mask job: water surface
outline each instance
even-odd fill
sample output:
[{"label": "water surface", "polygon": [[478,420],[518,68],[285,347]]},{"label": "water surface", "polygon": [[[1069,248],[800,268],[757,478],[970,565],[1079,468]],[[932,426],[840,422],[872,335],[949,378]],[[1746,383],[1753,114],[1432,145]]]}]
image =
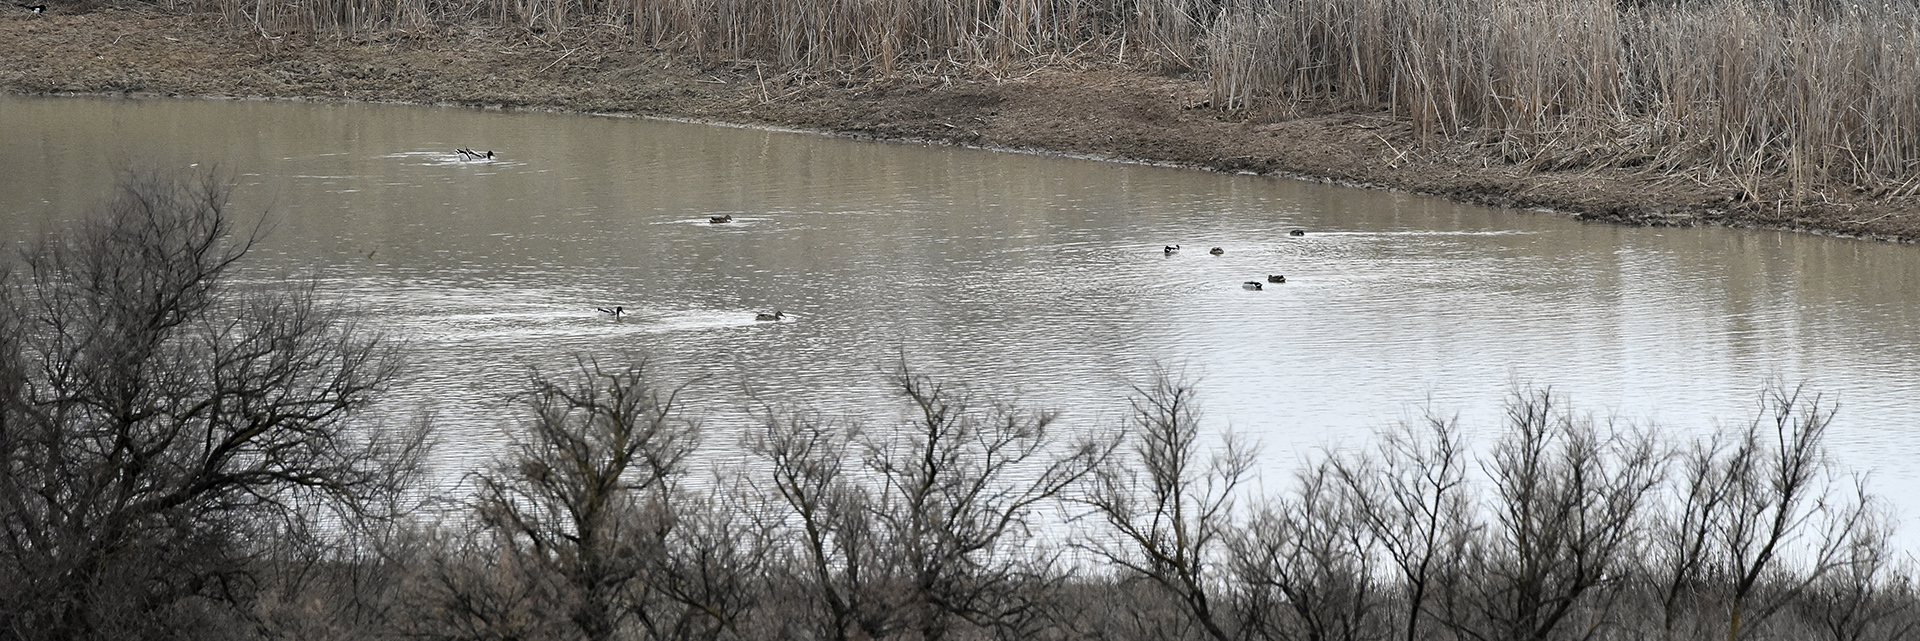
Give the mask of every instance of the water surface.
[{"label": "water surface", "polygon": [[[317,277],[328,294],[362,308],[418,348],[406,382],[386,399],[387,412],[435,414],[444,441],[437,464],[454,478],[498,452],[508,402],[532,368],[563,368],[578,355],[647,354],[706,422],[710,443],[730,448],[760,406],[799,403],[877,423],[895,417],[882,372],[902,358],[920,370],[1031,406],[1061,409],[1073,429],[1116,423],[1130,384],[1165,366],[1198,378],[1208,423],[1263,440],[1270,481],[1322,448],[1361,446],[1371,431],[1428,408],[1460,416],[1473,434],[1496,434],[1502,401],[1515,382],[1553,386],[1582,409],[1683,438],[1752,419],[1765,381],[1803,382],[1842,405],[1830,444],[1837,458],[1911,512],[1920,471],[1903,464],[1920,451],[1920,254],[1910,247],[1774,232],[1715,229],[1637,229],[1289,180],[623,118],[365,104],[0,97],[8,153],[0,155],[0,238],[24,239],[83,214],[128,163],[215,164],[237,174],[236,210],[269,217],[274,230],[248,267],[248,278]],[[495,161],[463,162],[457,147],[497,151]],[[1273,274],[1288,280],[1253,292],[1241,284]],[[633,312],[618,323],[593,308],[616,304]],[[778,309],[791,316],[774,324],[753,319]]]}]

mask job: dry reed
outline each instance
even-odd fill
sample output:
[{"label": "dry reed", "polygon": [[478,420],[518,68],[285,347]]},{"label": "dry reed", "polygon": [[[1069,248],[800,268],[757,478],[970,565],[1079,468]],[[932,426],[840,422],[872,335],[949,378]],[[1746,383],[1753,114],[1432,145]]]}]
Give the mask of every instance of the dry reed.
[{"label": "dry reed", "polygon": [[[1607,166],[1636,166],[1702,172],[1730,179],[1758,199],[1806,197],[1813,190],[1850,187],[1903,196],[1920,191],[1912,173],[1920,145],[1920,12],[1911,4],[1816,4],[1816,0],[1713,0],[1673,5],[1634,5],[1606,0],[1501,0],[1484,4],[1454,0],[1256,0],[1227,8],[1208,40],[1211,81],[1219,104],[1244,109],[1278,101],[1330,100],[1389,110],[1409,120],[1422,136],[1459,136],[1498,146],[1507,159],[1545,170]],[[1759,176],[1784,176],[1793,194],[1754,194]]]},{"label": "dry reed", "polygon": [[1749,200],[1800,199],[1824,190],[1850,188],[1886,198],[1920,194],[1920,12],[1912,2],[1845,4],[1831,0],[958,0],[166,0],[174,6],[216,12],[248,30],[365,31],[437,23],[510,25],[538,32],[610,27],[639,45],[711,59],[750,60],[790,69],[892,74],[905,65],[951,63],[989,67],[1090,52],[1164,69],[1205,69],[1217,104],[1229,110],[1317,100],[1358,109],[1389,109],[1423,138],[1444,137],[1487,145],[1506,160],[1537,170],[1637,166],[1735,185]]},{"label": "dry reed", "polygon": [[641,45],[710,58],[762,61],[789,68],[891,71],[910,62],[952,60],[973,64],[998,64],[1081,51],[1091,43],[1116,43],[1114,55],[1182,69],[1197,65],[1207,23],[1219,9],[1218,0],[165,0],[180,8],[220,13],[231,23],[249,29],[348,33],[438,23],[484,23],[522,27],[539,33],[591,27],[615,27]]}]

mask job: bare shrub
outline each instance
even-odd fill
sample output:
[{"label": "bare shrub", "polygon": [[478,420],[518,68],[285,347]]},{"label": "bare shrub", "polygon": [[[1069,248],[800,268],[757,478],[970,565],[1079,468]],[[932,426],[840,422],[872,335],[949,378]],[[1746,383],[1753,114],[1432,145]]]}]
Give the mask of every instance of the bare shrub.
[{"label": "bare shrub", "polygon": [[227,284],[231,273],[258,237],[235,232],[233,215],[226,211],[227,186],[211,172],[177,175],[153,170],[124,177],[117,196],[77,229],[42,240],[0,282],[0,578],[0,630],[21,638],[153,638],[186,630],[208,635],[253,595],[260,560],[277,534],[300,529],[309,517],[376,518],[387,497],[403,490],[424,445],[424,429],[377,431],[351,430],[348,420],[393,380],[399,363],[397,347],[303,287],[238,290]]},{"label": "bare shrub", "polygon": [[430,565],[428,542],[419,523],[389,520],[350,525],[334,520],[312,521],[299,526],[320,531],[284,530],[254,533],[255,538],[269,548],[263,561],[257,594],[248,614],[255,638],[297,641],[340,641],[387,638],[416,627],[411,623],[418,576]]},{"label": "bare shrub", "polygon": [[1736,486],[1736,476],[1750,469],[1756,443],[1751,438],[1730,441],[1723,431],[1704,441],[1695,441],[1684,451],[1678,453],[1679,472],[1673,507],[1655,514],[1650,532],[1649,561],[1644,570],[1654,589],[1662,612],[1662,632],[1668,638],[1692,638],[1702,631],[1678,629],[1684,615],[1693,615],[1714,599],[1710,577],[1714,569],[1716,551],[1715,542],[1731,504]]},{"label": "bare shrub", "polygon": [[757,499],[740,496],[737,488],[717,488],[701,496],[684,493],[672,503],[672,519],[655,521],[649,535],[661,553],[646,558],[645,583],[637,605],[632,607],[649,639],[710,641],[721,637],[752,638],[747,627],[765,592],[762,577],[774,551],[776,531],[756,515],[758,511],[750,504]]},{"label": "bare shrub", "polygon": [[1610,622],[1609,613],[1633,559],[1643,505],[1663,476],[1663,460],[1650,437],[1630,435],[1596,426],[1591,418],[1560,408],[1560,399],[1545,389],[1517,390],[1507,410],[1509,432],[1493,450],[1488,471],[1496,490],[1491,527],[1480,539],[1468,564],[1481,575],[1477,588],[1479,622],[1456,622],[1479,638],[1545,641],[1576,616],[1590,621],[1581,629],[1592,631]]},{"label": "bare shrub", "polygon": [[1763,414],[1752,422],[1725,463],[1724,476],[1731,487],[1714,542],[1713,577],[1725,583],[1726,636],[1729,641],[1745,638],[1756,624],[1772,616],[1845,562],[1849,547],[1871,523],[1864,492],[1836,495],[1832,465],[1825,457],[1822,441],[1836,411],[1818,396],[1806,397],[1800,388],[1773,387],[1763,394]]},{"label": "bare shrub", "polygon": [[944,637],[952,626],[941,619],[951,616],[1007,638],[1020,638],[1032,631],[1042,614],[1044,595],[1058,576],[1050,570],[1053,555],[1028,547],[1035,510],[1051,502],[1106,461],[1114,445],[1083,438],[1060,451],[1049,428],[1056,416],[1051,412],[1030,412],[1007,404],[984,403],[901,367],[893,376],[900,393],[917,410],[918,420],[887,436],[868,443],[867,466],[884,481],[876,512],[900,554],[917,600],[920,638],[931,641]]},{"label": "bare shrub", "polygon": [[1261,639],[1305,639],[1309,641],[1355,641],[1384,638],[1387,632],[1380,615],[1383,604],[1377,594],[1372,533],[1360,511],[1365,506],[1348,493],[1333,462],[1324,462],[1299,475],[1296,493],[1259,509],[1227,539],[1228,564],[1245,635]]},{"label": "bare shrub", "polygon": [[852,441],[856,430],[829,422],[810,412],[796,411],[785,414],[768,413],[763,431],[749,445],[751,451],[768,462],[771,488],[790,513],[795,542],[774,567],[782,579],[775,593],[802,603],[800,618],[785,635],[844,640],[850,638],[882,638],[902,625],[894,615],[902,605],[896,587],[902,580],[897,568],[880,559],[870,493],[847,463],[858,459]]},{"label": "bare shrub", "polygon": [[1124,579],[1140,578],[1149,581],[1180,603],[1187,617],[1216,641],[1234,639],[1231,612],[1223,612],[1222,577],[1215,570],[1217,551],[1232,531],[1237,487],[1247,480],[1254,461],[1251,448],[1229,434],[1204,460],[1194,386],[1162,372],[1148,385],[1135,388],[1131,418],[1125,429],[1132,454],[1097,470],[1090,489],[1079,499],[1107,524],[1107,533],[1081,543],[1087,550],[1119,571]]},{"label": "bare shrub", "polygon": [[1889,541],[1893,531],[1885,511],[1875,510],[1869,512],[1847,542],[1835,568],[1814,581],[1794,606],[1798,619],[1810,623],[1832,641],[1858,641],[1906,638],[1920,630],[1920,622],[1913,619],[1917,604],[1910,568],[1898,565]]},{"label": "bare shrub", "polygon": [[[798,412],[769,421],[767,433],[753,448],[771,461],[776,484],[803,533],[804,589],[820,594],[832,636],[880,636],[903,629],[931,641],[967,628],[1002,638],[1023,638],[1047,624],[1048,596],[1064,577],[1053,569],[1055,556],[1032,547],[1034,514],[1102,463],[1114,446],[1086,439],[1062,447],[1049,430],[1053,413],[1025,411],[1007,404],[981,402],[901,366],[892,374],[896,389],[912,409],[916,419],[887,432],[859,434]],[[857,448],[862,454],[862,469],[848,471],[841,462]]]},{"label": "bare shrub", "polygon": [[765,541],[750,528],[733,529],[737,522],[713,500],[694,500],[675,487],[698,440],[698,427],[674,414],[677,392],[661,393],[639,359],[622,366],[609,367],[584,359],[574,377],[562,381],[536,374],[526,401],[530,416],[515,439],[514,452],[480,475],[474,506],[478,527],[467,541],[456,543],[439,579],[440,606],[451,636],[610,639],[635,631],[653,639],[710,639],[735,626],[754,593],[744,589],[744,577],[756,571]]},{"label": "bare shrub", "polygon": [[[1818,398],[1776,385],[1763,392],[1760,415],[1742,430],[1717,433],[1679,453],[1680,468],[1670,509],[1653,518],[1646,575],[1663,616],[1663,634],[1668,638],[1695,638],[1709,634],[1723,635],[1731,641],[1757,635],[1762,624],[1789,605],[1819,598],[1839,598],[1833,591],[1818,597],[1807,594],[1814,584],[1834,589],[1834,571],[1876,575],[1885,562],[1874,551],[1885,542],[1870,507],[1871,500],[1856,482],[1853,491],[1844,494],[1821,444],[1835,412]],[[1847,608],[1828,611],[1845,619],[1836,625],[1845,629],[1859,612]]]},{"label": "bare shrub", "polygon": [[1361,519],[1393,568],[1398,580],[1390,585],[1401,593],[1396,602],[1403,605],[1400,628],[1406,641],[1421,639],[1420,625],[1437,582],[1460,561],[1449,553],[1458,549],[1475,530],[1466,480],[1467,452],[1456,422],[1430,413],[1417,423],[1401,423],[1394,429],[1381,433],[1371,453],[1334,461],[1346,494],[1354,504],[1354,517]]}]

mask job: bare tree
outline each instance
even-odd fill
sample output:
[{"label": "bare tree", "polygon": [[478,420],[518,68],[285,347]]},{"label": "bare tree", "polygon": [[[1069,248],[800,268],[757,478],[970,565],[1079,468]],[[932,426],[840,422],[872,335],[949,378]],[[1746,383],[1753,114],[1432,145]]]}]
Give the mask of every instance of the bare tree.
[{"label": "bare tree", "polygon": [[1759,453],[1752,437],[1729,440],[1724,432],[1717,432],[1709,440],[1693,442],[1686,451],[1679,453],[1679,477],[1672,509],[1656,512],[1650,531],[1649,561],[1645,570],[1659,592],[1664,634],[1669,638],[1688,636],[1677,629],[1682,612],[1712,598],[1707,574],[1714,568],[1717,536],[1726,518],[1738,479],[1747,474]]},{"label": "bare tree", "polygon": [[[1834,494],[1833,471],[1821,444],[1836,410],[1822,405],[1821,396],[1806,397],[1801,388],[1788,389],[1776,386],[1763,393],[1763,412],[1746,431],[1725,472],[1730,487],[1723,519],[1716,527],[1717,572],[1729,582],[1727,640],[1738,641],[1756,623],[1767,618],[1842,563],[1849,541],[1870,522],[1865,500],[1848,501]],[[1781,558],[1798,545],[1807,565],[1799,572],[1785,572]],[[1760,590],[1763,579],[1779,575],[1782,584],[1763,598]]]},{"label": "bare tree", "polygon": [[1440,571],[1459,562],[1445,557],[1473,532],[1466,490],[1467,454],[1455,420],[1429,414],[1419,423],[1402,423],[1395,429],[1381,433],[1371,454],[1334,460],[1346,493],[1355,504],[1355,517],[1361,518],[1398,574],[1404,612],[1402,627],[1405,641],[1420,639],[1419,624]]},{"label": "bare tree", "polygon": [[1087,541],[1083,547],[1126,573],[1146,578],[1178,600],[1196,623],[1215,641],[1232,639],[1231,624],[1221,609],[1215,551],[1233,526],[1232,510],[1239,485],[1247,479],[1254,458],[1251,449],[1230,434],[1204,460],[1193,387],[1162,372],[1146,387],[1137,387],[1127,432],[1133,456],[1121,458],[1097,471],[1090,490],[1080,499],[1107,523],[1111,536]]},{"label": "bare tree", "polygon": [[[1046,593],[1063,578],[1051,570],[1052,554],[1033,552],[1031,522],[1038,510],[1087,475],[1111,453],[1114,444],[1087,439],[1062,445],[1049,430],[1054,415],[997,403],[983,403],[901,366],[892,374],[896,389],[911,408],[913,419],[891,430],[866,433],[821,421],[811,413],[770,414],[767,431],[752,447],[771,462],[775,485],[801,531],[801,560],[807,569],[802,582],[826,607],[830,636],[882,636],[905,628],[930,641],[945,637],[961,626],[1008,638],[1028,636],[1044,619]],[[862,455],[860,468],[848,469],[844,461],[857,449]]]},{"label": "bare tree", "polygon": [[[1816,580],[1795,603],[1803,620],[1815,623],[1832,641],[1861,641],[1874,638],[1910,638],[1916,631],[1916,622],[1910,619],[1916,605],[1910,577],[1904,569],[1896,567],[1889,541],[1894,531],[1882,509],[1870,510],[1848,540],[1835,568]],[[1860,502],[1869,503],[1868,497],[1860,496]]]},{"label": "bare tree", "polygon": [[[515,439],[514,452],[479,476],[475,510],[489,544],[480,549],[504,557],[501,567],[516,574],[504,577],[526,587],[484,589],[480,594],[519,594],[536,599],[532,609],[556,619],[534,623],[573,630],[589,641],[609,640],[633,618],[650,619],[655,613],[634,611],[638,590],[648,589],[647,562],[664,554],[662,542],[677,516],[671,508],[673,482],[685,473],[684,464],[697,442],[698,428],[674,415],[676,393],[661,394],[647,375],[642,360],[611,368],[584,358],[574,379],[560,381],[536,373],[526,402],[531,416]],[[525,605],[512,602],[478,602],[448,584],[448,613],[485,623]],[[469,604],[499,608],[493,612]]]},{"label": "bare tree", "polygon": [[1481,609],[1490,627],[1482,635],[1496,639],[1545,641],[1584,603],[1595,619],[1605,621],[1613,593],[1592,594],[1599,588],[1615,588],[1625,572],[1646,498],[1662,478],[1663,462],[1651,438],[1597,430],[1592,420],[1559,408],[1559,399],[1546,389],[1518,390],[1507,408],[1509,433],[1493,452],[1489,471],[1497,490],[1493,527],[1483,542],[1477,565],[1483,571]]},{"label": "bare tree", "polygon": [[868,441],[866,465],[883,482],[874,510],[909,581],[920,639],[936,641],[951,631],[950,616],[1011,639],[1025,637],[1040,616],[1045,587],[1059,577],[1049,575],[1050,559],[1025,553],[1031,519],[1042,502],[1050,502],[1102,464],[1116,445],[1086,438],[1059,452],[1050,429],[1055,413],[1026,411],[1003,403],[984,403],[900,366],[892,375],[896,388],[912,407],[917,419],[886,435]]},{"label": "bare tree", "polygon": [[817,604],[826,612],[801,634],[840,641],[852,638],[883,638],[902,625],[895,613],[903,607],[897,590],[889,589],[900,581],[895,567],[879,561],[871,495],[847,464],[857,458],[852,441],[858,429],[828,422],[813,412],[795,411],[783,414],[768,412],[764,430],[749,443],[750,450],[767,461],[773,489],[792,515],[797,541],[784,566],[791,572],[788,583],[798,600]]},{"label": "bare tree", "polygon": [[627,606],[639,621],[648,638],[661,640],[710,641],[726,635],[750,639],[743,626],[764,592],[761,577],[773,551],[777,530],[765,519],[757,518],[749,499],[739,496],[736,488],[717,486],[701,496],[684,492],[672,502],[672,518],[652,520],[647,536],[659,553],[642,557],[644,580],[633,603]]},{"label": "bare tree", "polygon": [[1233,581],[1247,635],[1267,639],[1292,639],[1297,628],[1308,641],[1354,641],[1383,637],[1377,611],[1380,604],[1375,592],[1373,538],[1353,496],[1346,492],[1333,463],[1325,461],[1300,475],[1297,491],[1290,497],[1263,507],[1226,539]]},{"label": "bare tree", "polygon": [[425,446],[425,430],[353,430],[349,420],[394,379],[399,363],[397,346],[316,297],[312,288],[236,289],[228,283],[231,272],[257,240],[257,234],[237,234],[226,207],[228,187],[211,172],[182,176],[155,171],[123,178],[118,195],[76,230],[46,238],[22,257],[19,270],[0,277],[0,575],[10,587],[0,597],[0,633],[20,638],[155,637],[195,608],[189,602],[234,603],[248,598],[262,534],[276,530],[273,521],[301,518],[304,506],[324,505],[336,515],[365,515],[401,489]]}]

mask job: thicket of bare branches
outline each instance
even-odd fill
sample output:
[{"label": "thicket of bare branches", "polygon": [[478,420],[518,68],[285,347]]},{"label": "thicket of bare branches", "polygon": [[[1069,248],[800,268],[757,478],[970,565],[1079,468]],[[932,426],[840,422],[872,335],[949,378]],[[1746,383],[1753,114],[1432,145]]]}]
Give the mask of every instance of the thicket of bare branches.
[{"label": "thicket of bare branches", "polygon": [[1105,461],[1114,444],[1094,439],[1064,439],[1051,431],[1054,415],[985,400],[909,370],[903,364],[891,376],[913,419],[902,424],[862,430],[849,423],[833,423],[807,411],[768,412],[765,431],[750,446],[768,464],[769,473],[759,486],[780,499],[774,510],[792,531],[795,544],[784,548],[784,584],[805,598],[815,628],[800,632],[816,638],[878,638],[904,635],[930,640],[952,637],[1029,638],[1058,619],[1054,594],[1065,575],[1037,516],[1059,505],[1057,499]]},{"label": "thicket of bare branches", "polygon": [[[1330,457],[1299,475],[1292,491],[1247,512],[1213,509],[1228,502],[1210,492],[1239,478],[1229,446],[1207,455],[1191,437],[1132,440],[1135,457],[1104,481],[1094,507],[1112,526],[1100,555],[1116,579],[1138,578],[1165,602],[1157,623],[1113,622],[1116,630],[1151,629],[1189,639],[1432,639],[1493,640],[1610,639],[1899,638],[1916,630],[1911,567],[1893,558],[1883,515],[1858,483],[1838,475],[1819,444],[1834,415],[1831,405],[1797,388],[1774,387],[1764,393],[1759,414],[1748,427],[1677,447],[1662,446],[1649,430],[1632,430],[1571,410],[1564,398],[1542,389],[1518,389],[1510,400],[1503,438],[1474,458],[1454,421],[1433,416],[1382,434],[1374,450]],[[1165,381],[1143,392],[1148,426],[1176,426],[1191,388]],[[1161,479],[1153,484],[1112,482],[1141,476]]]},{"label": "thicket of bare branches", "polygon": [[13,638],[154,638],[233,629],[274,569],[265,561],[296,542],[303,550],[351,531],[363,521],[387,519],[420,459],[424,429],[359,430],[350,422],[397,374],[398,355],[392,343],[301,286],[249,289],[231,286],[230,273],[256,241],[226,210],[226,186],[213,174],[147,172],[125,176],[116,196],[76,229],[48,236],[25,251],[0,278],[0,578],[0,633]]}]

